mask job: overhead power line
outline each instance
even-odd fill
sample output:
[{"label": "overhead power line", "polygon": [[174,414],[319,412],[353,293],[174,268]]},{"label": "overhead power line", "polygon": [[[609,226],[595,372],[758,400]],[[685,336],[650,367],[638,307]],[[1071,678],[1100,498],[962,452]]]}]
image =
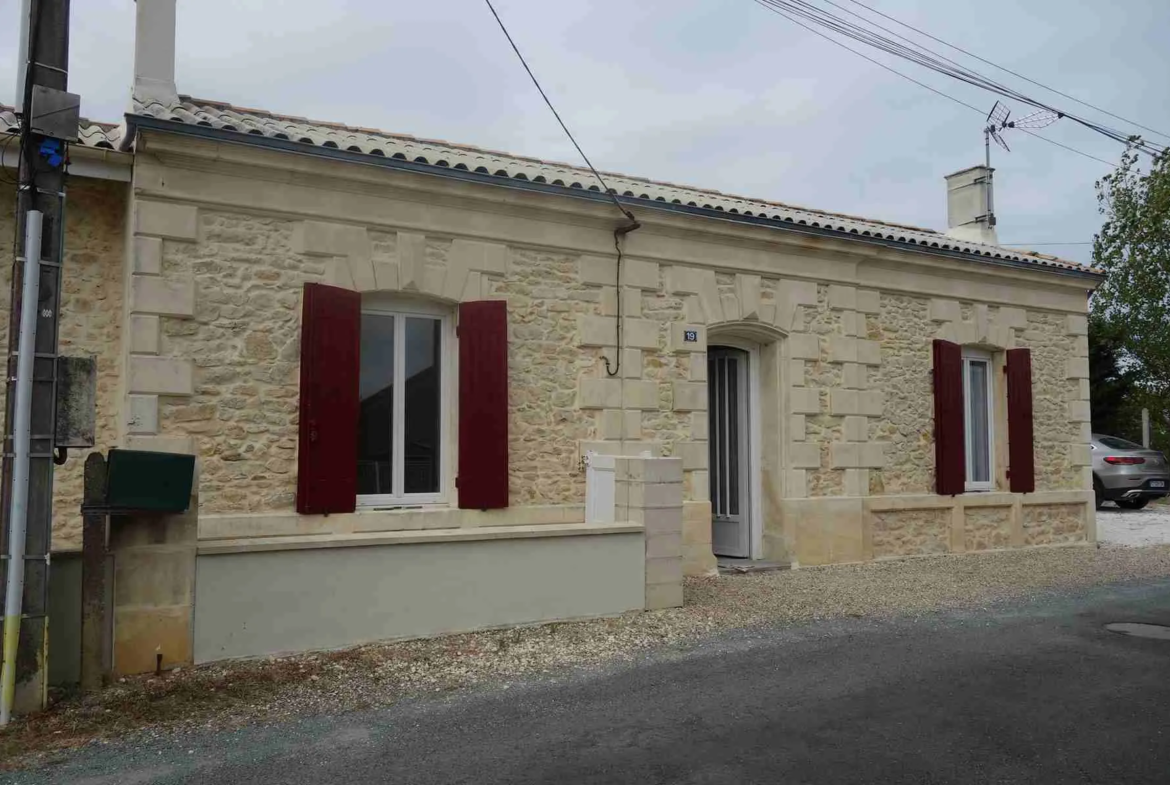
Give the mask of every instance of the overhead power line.
[{"label": "overhead power line", "polygon": [[[953,96],[894,68],[850,46],[839,40],[800,21],[774,5],[768,0],[755,0],[760,6],[782,17],[804,29],[866,60],[875,65],[946,99],[977,113],[982,117],[987,113],[982,109]],[[1116,164],[1085,152],[1024,129],[1019,129],[1039,140],[1062,148],[1066,150],[1113,168]]]},{"label": "overhead power line", "polygon": [[849,0],[855,4],[873,13],[952,49],[1018,78],[1106,115],[1169,140],[1170,135],[1121,116],[1030,78],[1020,73],[979,56],[969,51],[895,18],[858,0]]},{"label": "overhead power line", "polygon": [[546,104],[577,151],[614,205],[627,219],[628,223],[613,229],[613,242],[616,256],[615,277],[615,285],[619,293],[617,305],[616,324],[616,358],[612,365],[609,356],[603,354],[600,358],[604,363],[607,376],[612,377],[618,376],[621,370],[621,361],[623,350],[623,299],[621,295],[623,252],[621,239],[642,226],[630,211],[621,204],[614,189],[610,188],[588,158],[569,130],[538,81],[492,4],[491,0],[485,0],[488,7],[521,63]]},{"label": "overhead power line", "polygon": [[615,193],[606,183],[576,140],[545,92],[514,41],[490,0],[485,0],[488,7],[531,80],[566,135],[606,193],[610,195],[616,208],[633,223],[637,223],[632,213],[619,202]]},{"label": "overhead power line", "polygon": [[[850,38],[875,49],[891,54],[930,70],[1005,98],[1051,112],[1123,144],[1129,144],[1150,155],[1161,154],[1163,146],[1079,116],[1066,110],[1059,109],[1001,83],[979,72],[969,68],[901,35],[845,9],[850,14],[862,20],[865,24],[859,24],[807,0],[756,0],[757,3],[774,11],[791,21],[803,20],[843,38]],[[890,32],[907,43],[902,43],[881,32]],[[840,8],[829,0],[825,2]]]},{"label": "overhead power line", "polygon": [[1015,247],[1022,246],[1034,247],[1047,246],[1069,246],[1092,245],[1092,241],[1076,241],[1074,242],[1051,242],[1029,243],[998,243],[1002,246],[1011,246]]}]

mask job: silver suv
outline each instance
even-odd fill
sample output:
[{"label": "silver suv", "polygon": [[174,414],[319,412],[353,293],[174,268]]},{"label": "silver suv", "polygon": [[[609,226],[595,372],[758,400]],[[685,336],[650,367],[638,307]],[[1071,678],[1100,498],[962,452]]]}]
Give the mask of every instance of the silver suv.
[{"label": "silver suv", "polygon": [[1115,501],[1120,508],[1136,510],[1145,507],[1149,501],[1170,495],[1170,467],[1164,454],[1121,438],[1092,433],[1091,451],[1092,455],[1093,481],[1097,508],[1101,508],[1106,500]]}]

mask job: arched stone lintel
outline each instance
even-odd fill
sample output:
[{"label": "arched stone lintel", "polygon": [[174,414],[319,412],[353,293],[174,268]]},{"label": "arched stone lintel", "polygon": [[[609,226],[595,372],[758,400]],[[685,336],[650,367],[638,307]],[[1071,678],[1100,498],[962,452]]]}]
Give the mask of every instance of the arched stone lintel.
[{"label": "arched stone lintel", "polygon": [[708,325],[707,330],[707,344],[718,343],[719,338],[738,338],[764,344],[775,342],[787,337],[787,332],[773,325],[758,321],[734,321]]}]

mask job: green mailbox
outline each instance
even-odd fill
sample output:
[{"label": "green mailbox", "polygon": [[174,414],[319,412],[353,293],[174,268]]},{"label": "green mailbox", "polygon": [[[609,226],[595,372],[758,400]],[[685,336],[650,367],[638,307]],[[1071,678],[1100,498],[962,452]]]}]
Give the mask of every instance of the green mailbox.
[{"label": "green mailbox", "polygon": [[119,449],[110,449],[108,455],[106,490],[106,507],[112,510],[128,510],[164,513],[179,513],[188,510],[193,484],[195,455]]}]

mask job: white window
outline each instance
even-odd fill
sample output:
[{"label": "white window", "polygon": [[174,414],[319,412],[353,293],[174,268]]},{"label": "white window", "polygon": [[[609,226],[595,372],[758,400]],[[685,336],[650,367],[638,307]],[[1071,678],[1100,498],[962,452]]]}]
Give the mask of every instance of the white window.
[{"label": "white window", "polygon": [[989,491],[995,488],[994,476],[993,389],[992,359],[989,353],[976,350],[965,349],[963,353],[963,376],[966,464],[966,491]]},{"label": "white window", "polygon": [[395,506],[441,502],[445,496],[446,480],[448,412],[448,318],[445,312],[426,304],[389,301],[362,305],[360,353],[360,407],[358,441],[358,503],[362,506]]}]

